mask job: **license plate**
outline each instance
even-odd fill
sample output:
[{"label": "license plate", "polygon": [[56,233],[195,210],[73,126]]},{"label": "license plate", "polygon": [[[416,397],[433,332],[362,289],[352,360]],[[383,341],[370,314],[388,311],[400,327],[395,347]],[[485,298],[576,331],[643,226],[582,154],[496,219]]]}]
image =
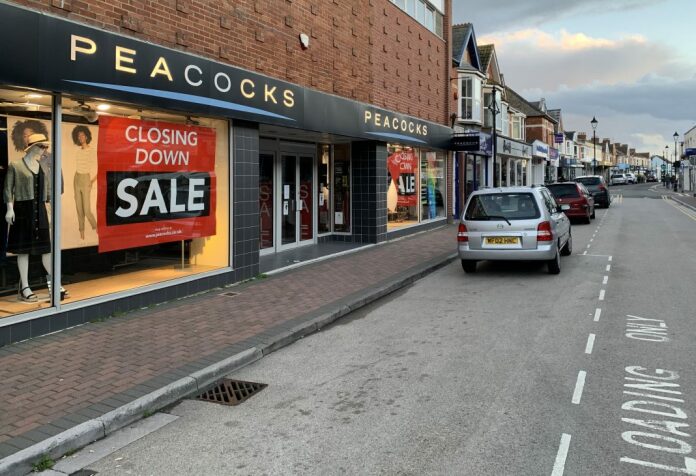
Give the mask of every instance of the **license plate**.
[{"label": "license plate", "polygon": [[493,245],[512,245],[519,244],[519,237],[486,237],[486,244]]}]

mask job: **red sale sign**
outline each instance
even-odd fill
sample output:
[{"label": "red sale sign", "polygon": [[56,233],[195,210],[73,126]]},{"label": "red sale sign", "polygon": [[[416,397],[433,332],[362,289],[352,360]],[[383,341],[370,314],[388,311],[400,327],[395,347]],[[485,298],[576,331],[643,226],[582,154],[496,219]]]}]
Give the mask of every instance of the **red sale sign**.
[{"label": "red sale sign", "polygon": [[417,188],[417,183],[418,159],[414,151],[408,150],[396,152],[387,158],[388,169],[391,177],[396,187],[398,196],[397,201],[397,206],[404,206],[409,207],[418,205],[418,198],[416,194]]},{"label": "red sale sign", "polygon": [[145,121],[112,117],[101,117],[99,123],[97,201],[98,218],[99,252],[104,252],[215,235],[215,205],[216,179],[214,171],[215,163],[215,131],[209,128],[156,121]]}]

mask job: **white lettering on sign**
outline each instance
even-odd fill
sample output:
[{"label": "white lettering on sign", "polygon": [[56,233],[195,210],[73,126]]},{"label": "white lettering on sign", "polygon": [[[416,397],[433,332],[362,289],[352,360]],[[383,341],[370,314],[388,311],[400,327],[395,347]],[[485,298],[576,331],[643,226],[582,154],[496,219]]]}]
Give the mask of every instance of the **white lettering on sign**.
[{"label": "white lettering on sign", "polygon": [[[187,211],[200,211],[205,209],[205,205],[201,199],[205,196],[205,178],[189,178],[188,183],[188,200],[182,204],[177,201],[177,195],[179,188],[177,184],[177,179],[170,179],[170,191],[169,210],[157,178],[153,179],[149,183],[144,201],[140,209],[139,215],[149,215],[151,208],[157,208],[161,214],[173,213]],[[136,214],[139,206],[138,199],[130,190],[136,188],[139,183],[137,179],[125,178],[117,185],[117,195],[119,199],[127,203],[127,207],[119,206],[114,213],[121,218],[128,218]]]},{"label": "white lettering on sign", "polygon": [[[690,425],[685,421],[688,417],[685,411],[673,403],[684,403],[683,399],[676,397],[682,395],[680,384],[676,382],[679,378],[678,372],[662,369],[649,370],[640,366],[629,366],[625,368],[624,394],[638,396],[642,399],[623,402],[621,409],[625,412],[635,412],[621,419],[623,423],[633,425],[632,429],[622,432],[622,440],[641,449],[662,452],[649,455],[648,459],[641,459],[624,456],[620,458],[620,462],[685,474],[696,475],[696,459],[687,456],[693,452],[692,444],[684,439],[692,436],[687,430]],[[670,461],[660,462],[650,461],[659,458],[670,458]],[[682,459],[674,460],[676,454]]]},{"label": "white lettering on sign", "polygon": [[639,317],[640,316],[627,315],[627,319],[625,336],[632,339],[653,342],[669,342],[670,340],[667,335],[668,331],[667,325],[663,320]]}]

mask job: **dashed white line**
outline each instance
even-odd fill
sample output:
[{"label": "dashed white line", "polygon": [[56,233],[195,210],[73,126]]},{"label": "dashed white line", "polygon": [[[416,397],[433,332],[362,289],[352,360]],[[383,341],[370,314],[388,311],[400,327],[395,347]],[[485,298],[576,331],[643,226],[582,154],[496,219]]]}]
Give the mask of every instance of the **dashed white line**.
[{"label": "dashed white line", "polygon": [[597,308],[595,311],[594,318],[594,322],[598,322],[600,318],[602,310],[601,308]]},{"label": "dashed white line", "polygon": [[591,237],[590,242],[593,242],[594,240],[594,238],[592,238]]},{"label": "dashed white line", "polygon": [[607,265],[606,268],[606,272],[609,272],[611,269],[611,265]]},{"label": "dashed white line", "polygon": [[609,256],[608,259],[609,262],[612,262],[613,258],[613,256]]},{"label": "dashed white line", "polygon": [[585,382],[586,375],[586,371],[579,371],[574,392],[573,394],[572,401],[573,404],[579,404],[581,400],[582,395]]},{"label": "dashed white line", "polygon": [[585,251],[584,250],[583,255],[587,255],[587,251]]},{"label": "dashed white line", "polygon": [[586,343],[585,353],[587,354],[591,354],[592,352],[595,339],[595,334],[590,333],[588,337],[587,344]]},{"label": "dashed white line", "polygon": [[590,248],[592,246],[589,244],[587,244],[587,248]]},{"label": "dashed white line", "polygon": [[602,289],[599,294],[599,301],[603,301],[605,297],[605,291],[606,290]]},{"label": "dashed white line", "polygon": [[571,435],[563,433],[561,437],[560,443],[558,451],[551,476],[562,476],[564,473],[564,469],[570,442],[571,438]]},{"label": "dashed white line", "polygon": [[608,282],[609,277],[608,276],[604,276],[603,280],[603,284],[606,285]]}]

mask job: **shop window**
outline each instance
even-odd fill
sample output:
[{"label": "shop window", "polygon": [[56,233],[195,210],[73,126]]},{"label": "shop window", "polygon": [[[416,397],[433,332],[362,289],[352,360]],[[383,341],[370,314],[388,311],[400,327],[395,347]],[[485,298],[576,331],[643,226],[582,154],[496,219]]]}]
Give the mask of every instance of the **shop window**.
[{"label": "shop window", "polygon": [[433,151],[421,151],[421,200],[422,208],[421,215],[423,220],[433,219],[446,216],[445,205],[446,207],[446,200],[445,153]]},{"label": "shop window", "polygon": [[52,212],[53,164],[54,143],[53,138],[52,95],[44,92],[3,87],[0,91],[0,182],[3,186],[3,204],[0,209],[5,220],[4,226],[0,227],[0,318],[51,307],[52,255],[55,247],[52,242],[51,217]]},{"label": "shop window", "polygon": [[420,160],[418,150],[407,146],[389,144],[387,161],[388,173],[387,209],[388,215],[388,226],[394,227],[419,223],[419,202],[418,187],[420,178],[419,171]]},{"label": "shop window", "polygon": [[330,145],[319,145],[319,152],[320,162],[318,168],[318,234],[328,233],[331,231],[330,214],[330,184],[329,180],[330,174]]},{"label": "shop window", "polygon": [[274,154],[265,153],[261,153],[259,157],[259,209],[260,231],[260,249],[272,248],[274,244],[274,182],[273,178],[274,158]]},{"label": "shop window", "polygon": [[62,103],[62,172],[65,180],[61,217],[62,284],[70,293],[69,302],[133,289],[229,266],[229,127],[227,121],[210,118],[184,116],[179,114],[109,103],[91,98],[64,96]]}]

